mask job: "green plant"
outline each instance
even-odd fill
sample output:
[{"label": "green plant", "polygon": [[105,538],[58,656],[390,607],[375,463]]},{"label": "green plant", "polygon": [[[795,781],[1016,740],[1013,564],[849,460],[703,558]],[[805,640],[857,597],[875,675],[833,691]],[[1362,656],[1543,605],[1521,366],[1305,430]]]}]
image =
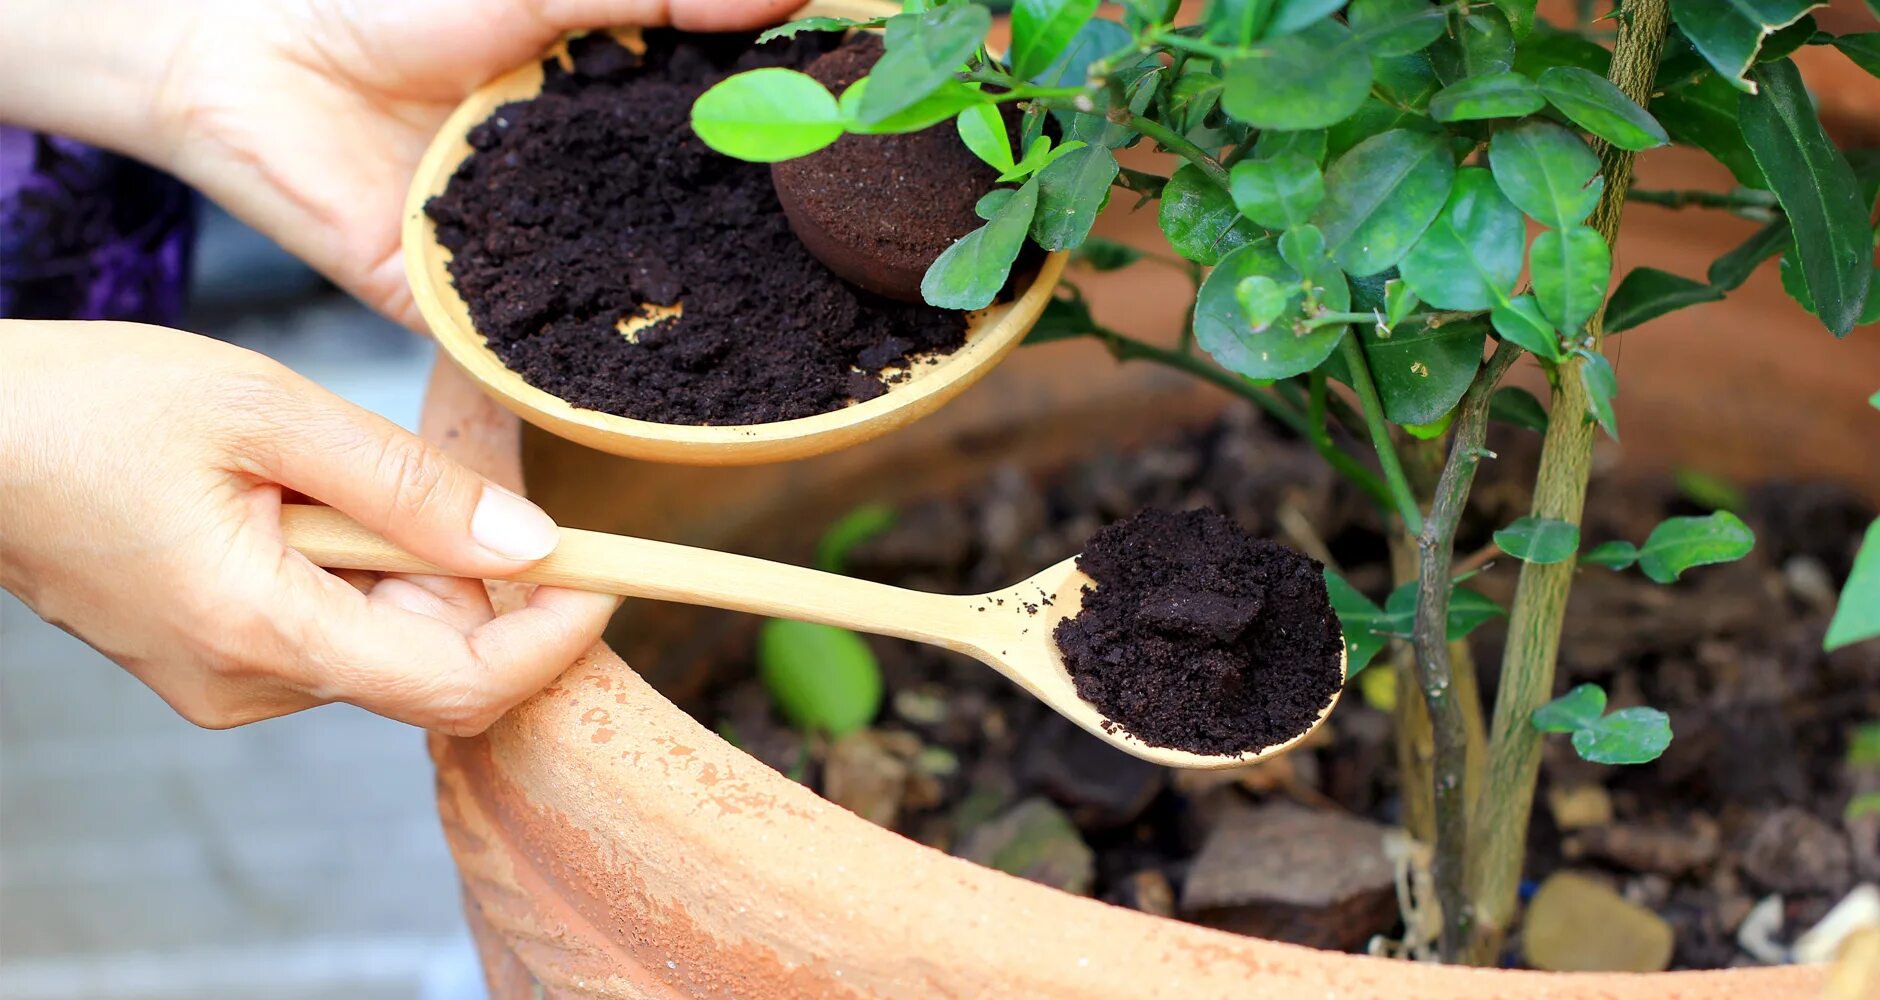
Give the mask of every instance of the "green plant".
[{"label": "green plant", "polygon": [[[991,16],[973,2],[913,3],[882,21],[887,55],[845,94],[783,101],[806,87],[771,70],[728,78],[698,102],[698,133],[723,152],[763,160],[795,155],[844,134],[912,130],[954,119],[968,145],[1018,186],[991,192],[979,207],[985,224],[939,257],[922,288],[931,304],[982,307],[998,293],[1025,239],[1099,271],[1148,263],[1180,268],[1195,280],[1195,307],[1178,346],[1150,345],[1103,326],[1074,287],[1053,300],[1029,341],[1093,337],[1121,361],[1150,361],[1182,370],[1246,398],[1303,438],[1381,509],[1399,557],[1399,585],[1381,607],[1334,577],[1330,582],[1356,674],[1397,636],[1411,640],[1391,664],[1422,698],[1397,697],[1398,725],[1435,746],[1434,761],[1401,760],[1411,833],[1433,844],[1447,960],[1491,961],[1512,921],[1543,731],[1564,732],[1589,760],[1636,763],[1657,756],[1671,736],[1663,715],[1641,707],[1604,713],[1604,692],[1584,687],[1550,703],[1567,594],[1581,564],[1639,569],[1664,584],[1693,566],[1739,558],[1754,544],[1748,528],[1729,512],[1665,521],[1641,545],[1612,540],[1581,553],[1579,528],[1596,432],[1618,437],[1619,376],[1603,352],[1608,338],[1677,309],[1724,298],[1773,258],[1791,295],[1837,337],[1880,316],[1874,257],[1880,152],[1838,150],[1824,131],[1789,55],[1803,45],[1832,45],[1872,72],[1880,33],[1830,37],[1808,17],[1811,0],[1631,0],[1581,4],[1580,23],[1555,26],[1536,19],[1536,0],[1214,0],[1198,24],[1176,24],[1174,0],[1126,0],[1116,20],[1097,17],[1097,0],[1021,0],[1014,7],[1011,55],[998,59],[982,45]],[[1531,510],[1495,536],[1522,567],[1513,606],[1505,611],[1456,582],[1454,540],[1493,419],[1544,435]],[[1763,225],[1698,279],[1643,265],[1612,286],[1613,242],[1627,201],[1738,214]],[[1673,143],[1705,151],[1735,177],[1730,191],[1633,189],[1634,154]],[[1833,644],[1880,634],[1880,541],[1868,540],[1827,641]],[[1117,192],[1155,208],[1172,257],[1090,239],[1091,223]],[[1482,620],[1506,613],[1510,624],[1491,718],[1451,646]],[[1178,158],[1168,174],[1120,166],[1115,151],[1146,141]],[[1537,365],[1549,384],[1549,404],[1498,383],[1518,361]],[[992,106],[1017,103],[1024,156],[1015,157]],[[859,27],[826,17],[778,31]],[[779,107],[800,126],[779,139]],[[1062,144],[1040,139],[1054,115]]]}]

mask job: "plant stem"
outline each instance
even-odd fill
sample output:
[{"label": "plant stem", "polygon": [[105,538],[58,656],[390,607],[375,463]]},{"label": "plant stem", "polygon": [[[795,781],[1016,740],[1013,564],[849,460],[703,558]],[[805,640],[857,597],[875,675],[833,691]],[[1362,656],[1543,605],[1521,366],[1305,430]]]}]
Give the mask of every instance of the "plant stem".
[{"label": "plant stem", "polygon": [[1504,340],[1472,381],[1456,411],[1449,454],[1435,489],[1429,515],[1418,535],[1418,596],[1413,634],[1417,679],[1432,727],[1435,750],[1431,779],[1433,785],[1435,850],[1434,875],[1443,914],[1441,950],[1445,962],[1462,957],[1470,934],[1471,910],[1466,892],[1466,864],[1469,831],[1467,794],[1470,736],[1462,685],[1455,683],[1450,661],[1447,626],[1455,532],[1466,504],[1483,451],[1490,401],[1497,384],[1521,351]]},{"label": "plant stem", "polygon": [[1417,501],[1407,482],[1385,419],[1381,402],[1355,331],[1349,331],[1341,339],[1340,344],[1376,453],[1396,509],[1406,528],[1413,534],[1421,530],[1422,520]]},{"label": "plant stem", "polygon": [[1229,184],[1228,171],[1203,149],[1160,123],[1136,114],[1123,106],[1108,112],[1108,120],[1115,124],[1129,128],[1150,139],[1169,151],[1181,155],[1200,169],[1217,185],[1226,190]]},{"label": "plant stem", "polygon": [[1628,193],[1627,200],[1676,209],[1691,207],[1714,208],[1753,213],[1764,219],[1779,211],[1779,204],[1770,192],[1741,189],[1723,193],[1689,189],[1657,190],[1633,189]]},{"label": "plant stem", "polygon": [[[1484,787],[1494,791],[1477,799],[1469,821],[1471,836],[1467,884],[1474,926],[1468,956],[1478,962],[1491,963],[1513,918],[1539,766],[1539,733],[1531,726],[1531,713],[1551,696],[1563,617],[1574,570],[1574,560],[1550,564],[1523,563],[1512,610],[1493,719]],[[1587,395],[1579,370],[1583,362],[1576,357],[1558,367],[1531,514],[1578,524],[1583,510],[1594,428],[1587,416]],[[1642,105],[1648,100],[1668,24],[1668,0],[1629,0],[1619,26],[1609,78],[1625,94]],[[1632,173],[1633,153],[1596,142],[1606,185],[1591,222],[1610,246],[1615,241]],[[1596,316],[1589,329],[1595,351],[1603,342],[1603,317]]]}]

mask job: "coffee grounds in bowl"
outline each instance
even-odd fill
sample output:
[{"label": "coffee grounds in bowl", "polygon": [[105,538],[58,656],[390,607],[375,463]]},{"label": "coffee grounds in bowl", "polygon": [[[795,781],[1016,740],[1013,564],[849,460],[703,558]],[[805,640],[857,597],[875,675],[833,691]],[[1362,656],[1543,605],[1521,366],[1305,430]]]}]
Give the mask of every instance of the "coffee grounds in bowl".
[{"label": "coffee grounds in bowl", "polygon": [[[840,39],[817,32],[753,48],[752,37],[647,31],[645,56],[636,56],[606,35],[588,35],[570,44],[571,70],[550,59],[540,97],[504,105],[467,135],[473,152],[426,209],[452,258],[448,268],[477,328],[504,363],[531,384],[580,407],[656,422],[703,425],[760,423],[809,416],[879,396],[888,388],[880,370],[960,347],[966,322],[960,313],[883,299],[846,284],[816,261],[793,234],[775,196],[768,166],[730,159],[707,148],[690,129],[690,108],[697,95],[728,74],[766,66],[805,66]],[[620,330],[624,320],[657,315],[677,304],[681,312],[640,326],[631,339]]]},{"label": "coffee grounds in bowl", "polygon": [[1227,517],[1209,509],[1178,512],[1148,508],[1095,532],[1077,562],[1096,585],[1085,589],[1080,613],[1058,625],[1054,636],[1080,696],[1095,705],[1110,722],[1148,744],[1208,754],[1236,754],[1282,743],[1306,731],[1343,683],[1341,631],[1318,563],[1286,546],[1253,537]]}]

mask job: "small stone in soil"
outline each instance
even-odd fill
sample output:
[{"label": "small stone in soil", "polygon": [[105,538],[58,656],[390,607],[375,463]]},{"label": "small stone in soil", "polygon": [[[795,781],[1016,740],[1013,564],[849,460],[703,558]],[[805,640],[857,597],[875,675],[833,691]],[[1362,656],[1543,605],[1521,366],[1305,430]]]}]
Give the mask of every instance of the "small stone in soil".
[{"label": "small stone in soil", "polygon": [[1098,531],[1088,542],[1077,564],[1096,584],[1085,588],[1081,611],[1058,626],[1054,636],[1078,691],[1117,727],[1150,744],[1206,754],[1236,754],[1285,742],[1309,728],[1343,682],[1341,634],[1318,563],[1278,543],[1253,538],[1222,514],[1206,509],[1176,513],[1148,508]]},{"label": "small stone in soil", "polygon": [[1705,869],[1718,858],[1721,837],[1718,823],[1703,813],[1690,813],[1680,825],[1646,822],[1622,822],[1575,832],[1563,840],[1562,853],[1567,859],[1594,858],[1634,871],[1677,876]]},{"label": "small stone in soil", "polygon": [[1742,857],[1743,872],[1766,889],[1783,893],[1827,892],[1841,890],[1851,882],[1851,859],[1847,842],[1840,832],[1812,814],[1794,807],[1784,807],[1766,815],[1751,837]]},{"label": "small stone in soil", "polygon": [[1557,872],[1542,883],[1528,906],[1522,929],[1523,958],[1534,968],[1557,972],[1589,971],[1656,972],[1669,968],[1673,950],[1673,929],[1656,914],[1624,899],[1610,887],[1592,878],[1572,872]]},{"label": "small stone in soil", "polygon": [[1095,857],[1067,816],[1049,801],[1034,797],[1019,803],[1008,812],[980,826],[967,835],[958,854],[967,860],[1078,895],[1088,895],[1094,886]]}]

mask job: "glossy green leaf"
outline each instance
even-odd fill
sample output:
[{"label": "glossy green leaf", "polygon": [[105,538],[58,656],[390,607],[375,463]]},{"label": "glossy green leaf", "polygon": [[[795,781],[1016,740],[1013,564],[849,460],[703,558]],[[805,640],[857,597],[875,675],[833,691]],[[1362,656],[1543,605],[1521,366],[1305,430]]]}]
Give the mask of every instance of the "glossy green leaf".
[{"label": "glossy green leaf", "polygon": [[844,119],[834,96],[819,82],[805,74],[784,68],[765,68],[732,75],[705,91],[693,104],[690,118],[694,132],[712,149],[735,158],[753,162],[774,162],[804,156],[834,143],[844,132]]},{"label": "glossy green leaf", "polygon": [[884,533],[894,525],[898,516],[893,506],[885,503],[870,503],[855,507],[831,524],[817,542],[815,561],[817,568],[830,573],[845,573],[848,555],[859,545]]},{"label": "glossy green leaf", "polygon": [[996,179],[1000,182],[1015,182],[1038,173],[1058,160],[1086,147],[1086,143],[1080,140],[1069,140],[1061,144],[1054,145],[1050,137],[1040,134],[1034,138],[1019,161]]},{"label": "glossy green leaf", "polygon": [[823,16],[813,16],[794,20],[766,30],[758,35],[755,44],[760,45],[778,39],[787,39],[806,31],[846,31],[853,28],[876,27],[886,22],[886,16],[862,20]]},{"label": "glossy green leaf", "polygon": [[1246,48],[1263,36],[1272,17],[1275,0],[1214,0],[1204,6],[1202,21],[1206,38],[1215,43],[1233,48]]},{"label": "glossy green leaf", "polygon": [[1016,188],[995,188],[981,196],[975,205],[975,214],[983,220],[989,221],[994,218],[1016,192]]},{"label": "glossy green leaf", "polygon": [[[1253,379],[1283,379],[1315,369],[1336,347],[1347,327],[1328,324],[1299,334],[1291,327],[1303,314],[1302,274],[1280,256],[1275,239],[1263,237],[1224,256],[1204,281],[1195,299],[1194,330],[1197,344],[1225,368]],[[1255,331],[1236,294],[1242,280],[1256,276],[1268,277],[1291,292],[1287,312],[1264,330]],[[1309,278],[1320,290],[1320,304],[1328,310],[1343,311],[1350,307],[1349,289],[1342,274],[1327,260]]]},{"label": "glossy green leaf", "polygon": [[1405,324],[1384,336],[1369,324],[1360,329],[1362,344],[1388,421],[1406,426],[1436,423],[1452,410],[1467,389],[1480,364],[1488,324],[1465,319],[1432,327],[1416,322]]},{"label": "glossy green leaf", "polygon": [[1576,352],[1585,360],[1579,367],[1580,375],[1588,397],[1589,415],[1615,440],[1619,440],[1614,403],[1618,390],[1616,374],[1610,363],[1602,354],[1582,349]]},{"label": "glossy green leaf", "polygon": [[1346,675],[1348,679],[1362,672],[1389,641],[1372,630],[1383,614],[1380,608],[1333,571],[1326,568],[1323,572],[1332,607],[1339,620],[1346,647]]},{"label": "glossy green leaf", "polygon": [[773,619],[761,626],[757,642],[758,675],[777,708],[793,727],[805,732],[821,732],[836,738],[868,725],[879,711],[884,691],[879,666],[873,652],[859,636],[847,630],[819,624]]},{"label": "glossy green leaf", "polygon": [[1531,723],[1538,731],[1550,733],[1570,733],[1593,726],[1604,714],[1608,697],[1597,684],[1580,684],[1565,694],[1535,709],[1531,716]]},{"label": "glossy green leaf", "polygon": [[1557,363],[1565,359],[1557,332],[1542,314],[1532,295],[1524,294],[1511,299],[1506,305],[1496,305],[1491,312],[1491,322],[1498,335],[1503,339],[1511,342],[1546,360]]},{"label": "glossy green leaf", "polygon": [[1455,158],[1447,143],[1438,136],[1406,130],[1393,130],[1360,142],[1331,165],[1325,173],[1325,197],[1315,218],[1338,265],[1354,275],[1374,275],[1396,264],[1414,246],[1445,206],[1456,177]]},{"label": "glossy green leaf", "polygon": [[1577,32],[1556,29],[1542,23],[1542,30],[1537,30],[1521,41],[1513,66],[1514,70],[1533,79],[1552,66],[1576,66],[1604,76],[1610,69],[1611,51],[1588,37]]},{"label": "glossy green leaf", "polygon": [[1370,53],[1376,56],[1398,56],[1422,50],[1444,34],[1446,25],[1443,9],[1426,0],[1352,0],[1347,11],[1347,20],[1356,37]]},{"label": "glossy green leaf", "polygon": [[1529,255],[1530,278],[1537,303],[1548,320],[1572,339],[1602,304],[1608,287],[1611,265],[1609,248],[1597,232],[1587,226],[1574,226],[1569,228],[1543,231],[1535,237]]},{"label": "glossy green leaf", "polygon": [[1497,390],[1491,398],[1489,412],[1490,419],[1541,432],[1546,430],[1548,419],[1547,411],[1534,395],[1518,387],[1505,387]]},{"label": "glossy green leaf", "polygon": [[1323,234],[1315,225],[1299,225],[1291,228],[1280,234],[1277,240],[1277,249],[1282,259],[1302,274],[1313,273],[1329,261]]},{"label": "glossy green leaf", "polygon": [[1322,128],[1296,131],[1262,130],[1256,140],[1252,155],[1256,159],[1273,159],[1286,154],[1298,155],[1317,165],[1324,164],[1327,151],[1327,136]]},{"label": "glossy green leaf", "polygon": [[1516,39],[1526,38],[1532,30],[1536,22],[1536,12],[1539,0],[1491,0],[1502,13],[1508,22]]},{"label": "glossy green leaf", "polygon": [[1012,43],[1008,57],[1014,73],[1022,79],[1030,79],[1046,71],[1069,46],[1077,32],[1095,13],[1100,0],[1015,0],[1011,12]]},{"label": "glossy green leaf", "polygon": [[1729,169],[1739,184],[1752,188],[1765,188],[1767,182],[1743,138],[1738,121],[1738,92],[1722,78],[1712,73],[1706,73],[1691,83],[1670,89],[1652,99],[1650,110],[1674,142],[1704,150]]},{"label": "glossy green leaf", "polygon": [[1825,133],[1794,64],[1784,61],[1757,67],[1752,76],[1761,84],[1762,94],[1741,98],[1740,115],[1743,134],[1789,219],[1804,282],[1823,324],[1838,337],[1850,332],[1862,310],[1873,275],[1873,235],[1869,210],[1852,167]]},{"label": "glossy green leaf", "polygon": [[1084,244],[1097,216],[1107,202],[1111,185],[1118,173],[1119,167],[1112,152],[1104,146],[1087,145],[1064,154],[1038,173],[1039,205],[1032,223],[1032,238],[1043,248],[1053,250],[1078,247]]},{"label": "glossy green leaf", "polygon": [[1580,531],[1578,526],[1561,520],[1524,515],[1493,535],[1496,545],[1512,556],[1529,563],[1548,564],[1562,562],[1572,557],[1579,547]]},{"label": "glossy green leaf", "polygon": [[921,286],[922,297],[928,304],[947,309],[972,310],[989,306],[1006,282],[1011,268],[1023,246],[1038,204],[1038,182],[1033,178],[1001,205],[992,219],[949,246],[935,261],[924,275]]},{"label": "glossy green leaf", "polygon": [[1824,639],[1824,649],[1831,651],[1850,644],[1880,636],[1880,519],[1876,519],[1867,529]]},{"label": "glossy green leaf", "polygon": [[838,102],[847,123],[847,130],[854,134],[894,134],[918,131],[955,117],[963,110],[986,102],[986,95],[976,88],[955,80],[949,80],[933,92],[900,111],[876,123],[862,124],[857,117],[870,80],[865,76],[845,89]]},{"label": "glossy green leaf", "polygon": [[1517,207],[1546,226],[1557,229],[1576,225],[1585,219],[1595,207],[1605,184],[1599,174],[1599,159],[1581,139],[1560,126],[1541,121],[1529,121],[1497,133],[1491,141],[1489,159],[1496,182]]},{"label": "glossy green leaf", "polygon": [[1869,74],[1880,77],[1880,32],[1868,32],[1838,36],[1832,44]]},{"label": "glossy green leaf", "polygon": [[1462,79],[1438,92],[1429,102],[1429,113],[1436,121],[1447,122],[1522,117],[1540,110],[1546,105],[1546,100],[1539,87],[1527,77],[1514,71],[1506,71]]},{"label": "glossy green leaf", "polygon": [[1580,556],[1578,562],[1583,565],[1595,565],[1618,571],[1629,568],[1637,562],[1639,554],[1637,547],[1630,542],[1621,540],[1613,540],[1599,544]]},{"label": "glossy green leaf", "polygon": [[1270,229],[1283,229],[1303,223],[1311,217],[1324,197],[1323,177],[1317,163],[1295,153],[1285,153],[1269,159],[1242,160],[1231,169],[1230,195],[1240,213],[1257,224]]},{"label": "glossy green leaf", "polygon": [[1074,286],[1062,284],[1047,302],[1038,319],[1024,338],[1023,344],[1029,346],[1097,334],[1103,329],[1094,319],[1086,302]]},{"label": "glossy green leaf", "polygon": [[1664,584],[1676,581],[1683,571],[1692,567],[1733,561],[1747,555],[1754,546],[1754,534],[1740,518],[1727,511],[1716,511],[1709,515],[1668,518],[1655,527],[1639,551],[1639,568],[1653,581]]},{"label": "glossy green leaf", "polygon": [[1089,64],[1117,51],[1132,42],[1132,35],[1124,25],[1104,18],[1093,17],[1080,26],[1065,49],[1049,68],[1033,77],[1033,81],[1043,86],[1083,86],[1087,80]]},{"label": "glossy green leaf", "polygon": [[1100,272],[1116,270],[1134,264],[1144,256],[1143,251],[1127,244],[1104,238],[1091,237],[1084,240],[1072,253],[1072,262]]},{"label": "glossy green leaf", "polygon": [[1400,56],[1372,58],[1373,96],[1396,108],[1421,115],[1427,111],[1430,101],[1443,85],[1435,73],[1427,54],[1419,52]]},{"label": "glossy green leaf", "polygon": [[1639,267],[1628,273],[1608,301],[1603,321],[1604,332],[1610,336],[1638,326],[1674,311],[1694,305],[1723,300],[1725,293],[1709,284],[1653,268]]},{"label": "glossy green leaf", "polygon": [[1403,129],[1429,133],[1447,139],[1447,135],[1439,125],[1418,111],[1393,106],[1374,94],[1366,100],[1352,116],[1325,130],[1328,159],[1335,160],[1365,140],[1392,130]]},{"label": "glossy green leaf", "polygon": [[1502,193],[1487,169],[1466,166],[1458,172],[1447,202],[1439,215],[1398,266],[1403,279],[1423,300],[1440,309],[1475,311],[1489,309],[1507,300],[1508,292],[1521,274],[1526,229],[1521,212]]},{"label": "glossy green leaf", "polygon": [[1345,5],[1345,0],[1268,0],[1272,14],[1265,31],[1265,37],[1270,38],[1295,32],[1318,23]]},{"label": "glossy green leaf", "polygon": [[1668,716],[1661,710],[1640,706],[1618,710],[1602,718],[1592,726],[1574,732],[1571,738],[1572,745],[1581,758],[1593,763],[1612,765],[1631,765],[1647,763],[1661,756],[1673,738]]},{"label": "glossy green leaf", "polygon": [[[1504,610],[1489,598],[1470,588],[1455,585],[1451,590],[1445,631],[1447,641],[1459,641],[1484,624],[1505,614]],[[1382,635],[1407,638],[1413,633],[1417,600],[1417,584],[1413,582],[1398,586],[1387,598],[1383,614],[1373,626],[1373,630]]]},{"label": "glossy green leaf", "polygon": [[1268,40],[1247,56],[1228,63],[1224,72],[1221,106],[1230,116],[1254,128],[1285,130],[1315,129],[1330,126],[1350,116],[1367,98],[1372,80],[1370,61],[1353,40],[1348,28],[1327,19],[1295,34]]},{"label": "glossy green leaf", "polygon": [[1623,149],[1638,151],[1668,144],[1669,138],[1664,128],[1646,111],[1604,77],[1576,67],[1554,67],[1544,72],[1538,80],[1540,90],[1554,107],[1585,130]]},{"label": "glossy green leaf", "polygon": [[1240,215],[1229,195],[1193,164],[1184,164],[1175,171],[1162,192],[1158,215],[1159,224],[1173,249],[1183,257],[1207,265],[1215,264],[1223,255],[1243,245],[1258,235],[1258,229]]},{"label": "glossy green leaf", "polygon": [[1754,92],[1756,87],[1744,78],[1767,36],[1801,19],[1808,11],[1825,4],[1820,0],[1670,0],[1671,17],[1683,33],[1719,74],[1739,90]]},{"label": "glossy green leaf", "polygon": [[1742,243],[1714,261],[1708,270],[1707,277],[1712,285],[1726,292],[1740,287],[1763,262],[1793,244],[1787,219],[1779,219],[1767,224]]},{"label": "glossy green leaf", "polygon": [[1449,85],[1469,77],[1503,72],[1511,69],[1516,50],[1516,41],[1507,18],[1496,10],[1478,7],[1453,22],[1460,31],[1440,39],[1429,50],[1433,65],[1441,81]]},{"label": "glossy green leaf", "polygon": [[1284,313],[1290,304],[1292,294],[1271,278],[1264,275],[1255,275],[1242,279],[1235,287],[1236,300],[1254,333],[1262,332]]},{"label": "glossy green leaf", "polygon": [[1002,115],[996,105],[981,103],[966,109],[957,116],[956,127],[962,142],[981,160],[997,171],[1003,172],[1011,170],[1015,164],[1013,149]]},{"label": "glossy green leaf", "polygon": [[857,121],[865,125],[878,123],[906,109],[941,88],[975,53],[991,27],[991,12],[975,3],[955,3],[894,16],[886,22],[886,52],[870,71],[870,83],[857,108]]}]

